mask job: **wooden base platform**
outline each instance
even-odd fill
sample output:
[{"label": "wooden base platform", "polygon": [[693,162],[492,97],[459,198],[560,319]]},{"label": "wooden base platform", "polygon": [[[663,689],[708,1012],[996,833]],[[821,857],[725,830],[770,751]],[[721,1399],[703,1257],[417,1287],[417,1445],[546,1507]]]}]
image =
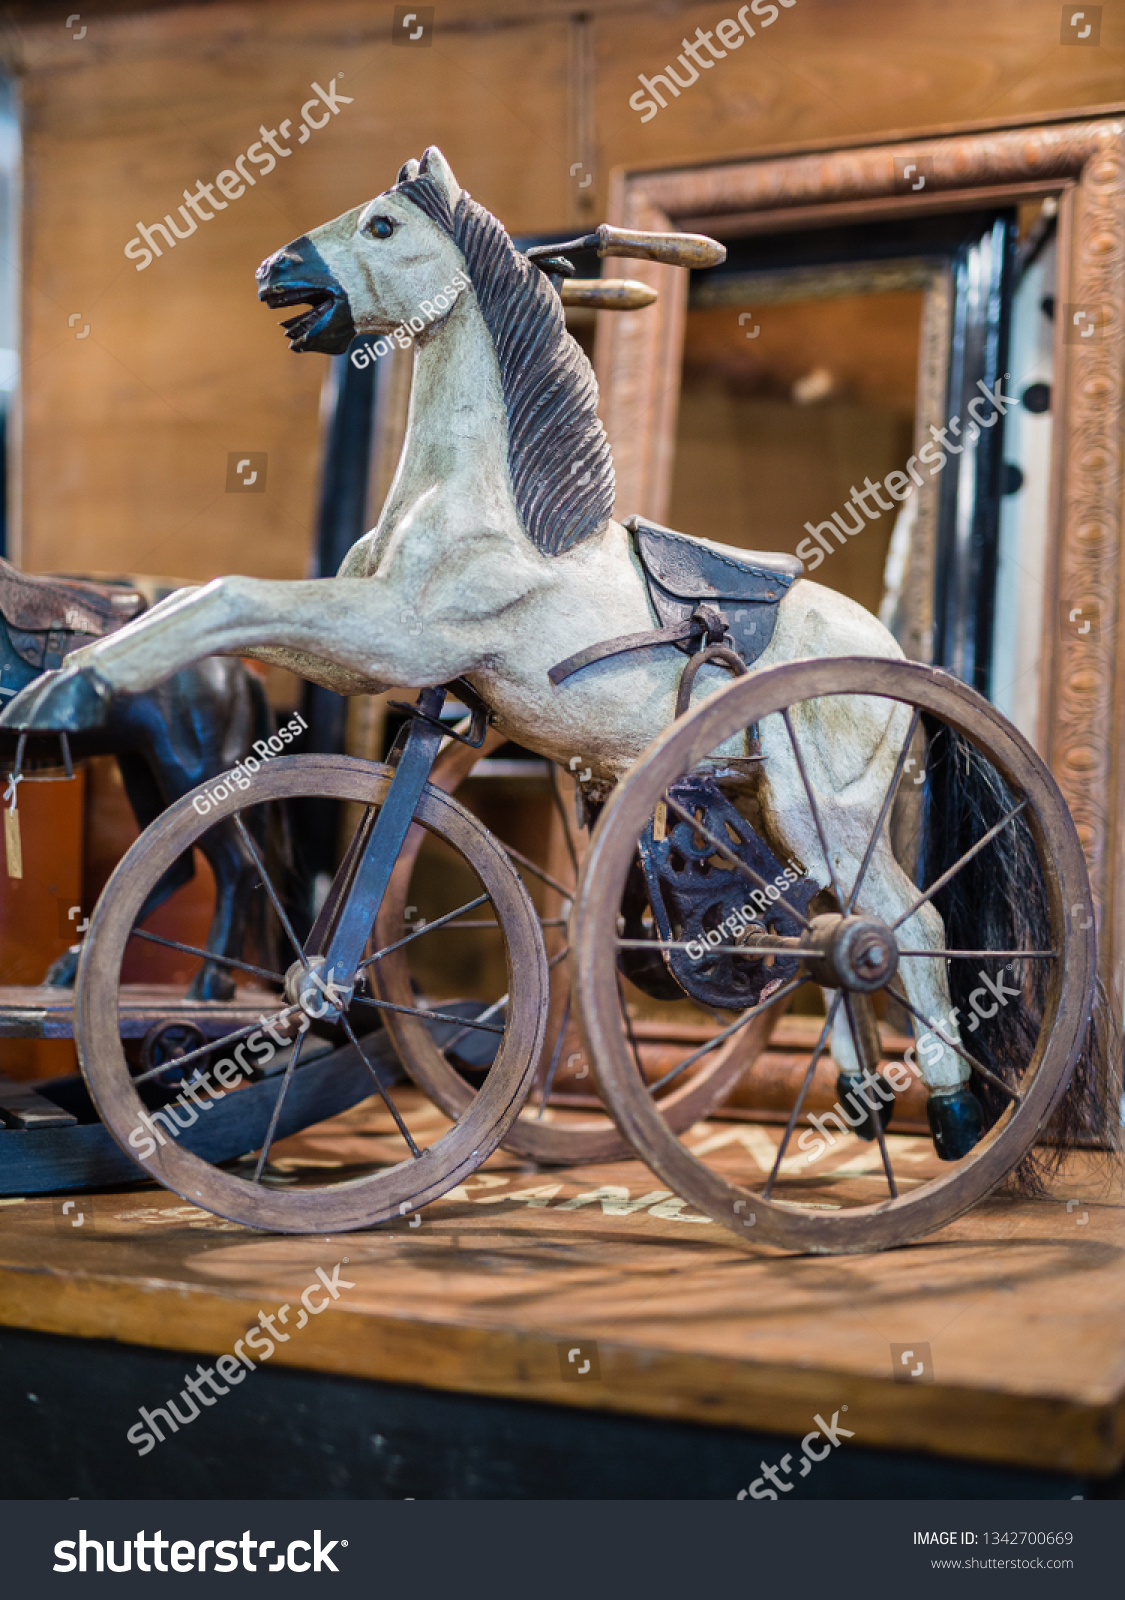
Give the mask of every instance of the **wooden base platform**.
[{"label": "wooden base platform", "polygon": [[[217,1038],[255,1022],[263,1011],[270,1012],[277,1010],[277,995],[264,989],[239,986],[235,999],[228,1002],[186,1001],[180,985],[125,985],[121,993],[120,1016],[122,1038],[143,1038],[156,1023],[190,1021],[199,1027],[207,1039]],[[0,1038],[69,1039],[73,1037],[73,989],[39,986],[0,986]]]},{"label": "wooden base platform", "polygon": [[[63,1199],[33,1198],[0,1202],[0,1322],[12,1328],[193,1354],[193,1360],[231,1351],[260,1315],[288,1305],[290,1334],[265,1365],[441,1392],[799,1438],[836,1413],[854,1436],[848,1448],[916,1452],[1065,1474],[1113,1475],[1125,1459],[1125,1190],[1104,1156],[1078,1158],[1047,1201],[992,1199],[945,1231],[908,1249],[871,1257],[797,1258],[752,1251],[666,1193],[639,1162],[544,1172],[499,1154],[480,1172],[416,1219],[331,1239],[257,1235],[155,1189]],[[370,1101],[277,1147],[270,1181],[293,1184],[314,1171],[400,1158],[387,1113]],[[339,1266],[342,1289],[329,1314],[292,1326],[302,1291]],[[779,1131],[771,1126],[708,1122],[692,1139],[725,1133],[756,1162]],[[416,1135],[436,1136],[443,1119],[421,1098],[404,1094]],[[123,1435],[136,1415],[120,1416],[121,1452],[136,1463]],[[158,1383],[148,1403],[165,1402]]]}]

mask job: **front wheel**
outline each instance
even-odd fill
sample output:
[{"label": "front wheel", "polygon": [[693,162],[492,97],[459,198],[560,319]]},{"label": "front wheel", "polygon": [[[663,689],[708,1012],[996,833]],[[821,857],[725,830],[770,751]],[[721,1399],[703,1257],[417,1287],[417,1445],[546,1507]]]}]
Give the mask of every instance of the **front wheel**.
[{"label": "front wheel", "polygon": [[[451,883],[495,926],[502,953],[494,969],[503,1004],[462,1007],[445,1019],[440,1003],[420,1004],[408,986],[402,1005],[426,1024],[487,1039],[490,1063],[480,1091],[438,1138],[421,1149],[389,1088],[372,1066],[372,1092],[381,1095],[404,1158],[341,1180],[334,1172],[321,1181],[305,1167],[292,1188],[271,1187],[261,1181],[280,1126],[284,1101],[299,1073],[301,1101],[315,1105],[315,1058],[300,1064],[318,1009],[319,993],[310,986],[308,1015],[285,999],[286,972],[176,946],[201,961],[224,960],[237,975],[258,978],[252,1004],[261,1007],[261,1026],[240,1026],[177,1059],[178,1069],[192,1068],[177,1108],[157,1121],[139,1092],[145,1080],[168,1069],[131,1060],[122,1023],[122,975],[131,947],[155,937],[137,923],[148,894],[167,868],[211,829],[236,830],[255,857],[259,875],[249,892],[259,921],[272,918],[274,938],[261,940],[263,951],[279,943],[285,954],[277,967],[306,959],[287,915],[284,889],[264,857],[265,815],[273,804],[301,798],[350,802],[364,813],[383,804],[394,774],[388,767],[344,757],[314,756],[281,757],[265,765],[244,792],[231,788],[201,816],[190,795],[168,809],[127,852],[103,890],[84,942],[75,1001],[75,1032],[82,1069],[99,1114],[119,1144],[153,1178],[193,1203],[247,1226],[287,1233],[324,1233],[367,1227],[420,1208],[469,1176],[494,1151],[519,1112],[533,1077],[542,1043],[549,986],[545,948],[534,908],[506,853],[479,822],[450,796],[426,786],[415,820],[440,846]],[[211,1164],[178,1143],[176,1128],[212,1114],[227,1091],[237,1096],[251,1073],[285,1073],[251,1173],[237,1173]],[[348,1015],[386,1016],[384,1002],[358,992]],[[185,999],[178,1010],[190,1022],[191,1002]]]}]

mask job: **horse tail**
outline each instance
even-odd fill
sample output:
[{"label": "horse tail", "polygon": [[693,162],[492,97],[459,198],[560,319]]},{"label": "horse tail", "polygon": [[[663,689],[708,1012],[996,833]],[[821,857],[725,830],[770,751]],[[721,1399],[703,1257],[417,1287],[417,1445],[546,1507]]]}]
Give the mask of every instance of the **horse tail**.
[{"label": "horse tail", "polygon": [[[1021,814],[1005,827],[932,898],[944,922],[947,949],[1051,949],[1052,934],[1046,885],[1030,828]],[[938,879],[1014,806],[1014,795],[998,772],[963,734],[926,716],[927,749],[919,875],[922,887]],[[1015,1086],[1032,1057],[1044,1017],[1049,977],[1048,963],[1041,961],[1008,962],[984,957],[978,961],[953,960],[948,963],[950,999],[960,1014],[960,1035],[970,1053],[1001,1080]],[[1081,1050],[1036,1145],[1006,1182],[1010,1193],[1041,1195],[1072,1149],[1116,1145],[1115,1111],[1119,1097],[1120,1036],[1112,1008],[1099,979]],[[1009,1101],[1003,1091],[975,1072],[972,1089],[983,1108],[986,1128],[996,1123]],[[995,981],[1000,995],[1020,989],[1016,1003],[1001,999],[992,1020],[984,1020],[969,999],[974,990],[978,998],[987,978]]]}]

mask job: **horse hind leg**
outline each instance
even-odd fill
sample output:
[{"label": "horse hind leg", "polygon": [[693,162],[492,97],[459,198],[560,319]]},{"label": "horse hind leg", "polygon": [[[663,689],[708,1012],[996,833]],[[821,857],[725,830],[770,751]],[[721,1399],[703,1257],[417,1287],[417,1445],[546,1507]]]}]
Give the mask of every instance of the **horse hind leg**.
[{"label": "horse hind leg", "polygon": [[[903,956],[900,961],[897,983],[914,1009],[930,1026],[912,1017],[915,1039],[913,1050],[907,1052],[906,1066],[916,1073],[927,1089],[927,1115],[936,1150],[941,1159],[957,1160],[977,1143],[983,1130],[983,1110],[969,1087],[970,1068],[964,1058],[946,1040],[960,1044],[959,1013],[951,1001],[944,958],[933,956]],[[856,911],[892,925],[916,902],[918,890],[896,859],[884,835],[875,851],[857,900]],[[900,948],[929,951],[947,948],[943,920],[931,902],[926,902],[903,922],[896,935]],[[845,1018],[834,1029],[833,1056],[839,1062],[842,1056],[850,1067],[855,1058]]]},{"label": "horse hind leg", "polygon": [[[909,711],[903,704],[883,711],[876,700],[841,697],[794,707],[793,721],[832,857],[831,872],[826,864],[805,786],[790,741],[778,718],[768,718],[762,725],[762,741],[767,760],[761,794],[763,816],[772,835],[824,885],[834,875],[846,898],[870,839],[906,733]],[[959,1043],[956,1014],[950,999],[944,959],[929,956],[903,959],[897,979],[911,1005],[932,1025],[928,1029],[914,1018],[917,1044],[907,1063],[928,1089],[927,1112],[936,1150],[943,1159],[958,1159],[978,1141],[984,1123],[981,1107],[967,1086],[969,1066],[937,1033]],[[854,910],[889,925],[909,911],[919,892],[895,858],[885,832],[875,847]],[[848,1019],[841,1005],[830,1047],[842,1082],[841,1108],[866,1069],[853,1044]],[[940,915],[928,902],[905,920],[896,937],[907,948],[934,950],[945,948],[945,931]],[[853,1100],[851,1125],[874,1137],[873,1106],[861,1095],[866,1125],[853,1121],[859,1107]],[[825,998],[830,1005],[836,994],[829,990]]]}]

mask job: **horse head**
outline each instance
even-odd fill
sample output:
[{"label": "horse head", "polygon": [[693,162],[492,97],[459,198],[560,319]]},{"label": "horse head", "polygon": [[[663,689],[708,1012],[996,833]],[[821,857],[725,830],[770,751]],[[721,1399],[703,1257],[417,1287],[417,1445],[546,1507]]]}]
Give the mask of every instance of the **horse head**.
[{"label": "horse head", "polygon": [[441,151],[431,146],[419,161],[409,161],[401,168],[395,187],[285,245],[257,268],[258,294],[272,309],[307,304],[309,309],[283,323],[292,350],[342,354],[358,334],[383,335],[401,327],[417,332],[448,306],[464,276],[464,261],[453,236],[453,220],[463,193]]},{"label": "horse head", "polygon": [[310,308],[283,324],[293,350],[343,354],[357,334],[389,336],[404,346],[414,337],[424,358],[414,374],[420,429],[442,425],[425,413],[425,361],[443,329],[456,328],[461,337],[488,342],[507,415],[506,437],[497,440],[505,451],[512,493],[527,535],[544,554],[557,556],[605,528],[613,510],[614,478],[609,445],[597,415],[597,386],[587,357],[567,331],[562,303],[551,276],[518,250],[500,222],[462,190],[439,149],[430,146],[420,160],[404,164],[392,189],[284,246],[258,268],[259,297],[272,307],[305,304]]}]

